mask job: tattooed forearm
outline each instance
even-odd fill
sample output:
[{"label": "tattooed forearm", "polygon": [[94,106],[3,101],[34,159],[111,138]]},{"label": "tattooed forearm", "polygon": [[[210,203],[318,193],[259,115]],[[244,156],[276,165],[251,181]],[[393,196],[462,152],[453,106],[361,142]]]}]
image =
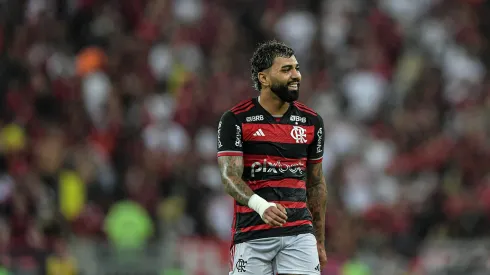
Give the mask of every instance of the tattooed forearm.
[{"label": "tattooed forearm", "polygon": [[307,169],[307,181],[306,185],[307,191],[307,205],[312,215],[313,221],[313,225],[317,242],[323,244],[325,241],[325,221],[327,198],[327,189],[325,180],[323,175],[322,168],[322,163],[316,164],[309,164]]},{"label": "tattooed forearm", "polygon": [[250,198],[254,193],[246,183],[242,180],[243,166],[243,156],[223,156],[218,158],[218,162],[221,172],[221,176],[222,182],[225,186],[225,191],[231,196],[238,202],[244,205],[247,205]]}]

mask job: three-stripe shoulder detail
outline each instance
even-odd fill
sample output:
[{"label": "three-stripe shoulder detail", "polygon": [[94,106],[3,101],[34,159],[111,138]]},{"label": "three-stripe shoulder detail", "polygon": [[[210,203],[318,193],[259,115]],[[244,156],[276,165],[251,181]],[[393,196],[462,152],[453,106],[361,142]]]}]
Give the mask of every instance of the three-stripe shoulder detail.
[{"label": "three-stripe shoulder detail", "polygon": [[239,103],[230,109],[231,112],[236,115],[237,114],[248,111],[249,110],[254,106],[252,99],[247,99],[249,100],[245,100]]},{"label": "three-stripe shoulder detail", "polygon": [[299,110],[314,116],[318,116],[318,115],[314,110],[302,103],[296,101],[293,103],[296,108],[299,109]]}]

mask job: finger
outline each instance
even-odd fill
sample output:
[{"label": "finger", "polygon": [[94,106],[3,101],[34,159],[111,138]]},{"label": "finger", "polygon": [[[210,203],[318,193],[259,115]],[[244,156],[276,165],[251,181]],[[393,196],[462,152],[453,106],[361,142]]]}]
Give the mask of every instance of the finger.
[{"label": "finger", "polygon": [[276,204],[276,207],[280,210],[285,214],[287,215],[287,211],[285,207],[280,204]]},{"label": "finger", "polygon": [[282,223],[281,222],[276,220],[275,218],[274,220],[274,217],[269,216],[267,219],[268,222],[267,223],[268,225],[276,227],[282,226]]},{"label": "finger", "polygon": [[280,217],[285,220],[287,220],[287,216],[284,212],[277,208],[273,208],[272,211],[274,214]]},{"label": "finger", "polygon": [[285,214],[280,210],[274,207],[274,209],[271,209],[271,213],[270,213],[272,217],[278,217],[284,220],[285,221],[287,221],[288,217],[286,214]]},{"label": "finger", "polygon": [[264,217],[263,218],[266,223],[272,226],[282,226],[285,222],[286,221],[280,218],[276,215],[268,210],[264,213]]},{"label": "finger", "polygon": [[267,213],[267,217],[268,219],[271,223],[274,222],[278,223],[277,227],[278,226],[280,226],[284,224],[285,222],[286,224],[286,220],[275,214],[271,212],[272,213]]},{"label": "finger", "polygon": [[284,224],[276,220],[274,220],[270,223],[272,223],[272,226],[279,227],[280,227]]},{"label": "finger", "polygon": [[274,223],[275,221],[278,225],[276,226],[283,226],[286,222],[287,221],[277,216],[274,218]]},{"label": "finger", "polygon": [[285,217],[282,216],[283,214],[280,210],[275,207],[269,207],[264,213],[264,215],[266,215],[270,218],[274,217],[275,216],[281,216],[283,218],[287,219],[287,216]]}]

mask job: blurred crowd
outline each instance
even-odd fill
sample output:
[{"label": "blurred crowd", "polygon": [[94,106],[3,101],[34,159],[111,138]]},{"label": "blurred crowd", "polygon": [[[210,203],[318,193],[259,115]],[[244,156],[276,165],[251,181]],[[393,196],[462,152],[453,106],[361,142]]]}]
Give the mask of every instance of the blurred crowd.
[{"label": "blurred crowd", "polygon": [[[487,237],[490,232],[490,179],[487,167],[490,162],[490,78],[487,73],[490,57],[487,38],[490,31],[490,4],[482,0],[188,0],[1,0],[0,5],[0,247],[1,255],[26,248],[54,251],[56,255],[67,255],[66,242],[69,236],[108,237],[106,216],[117,201],[134,201],[144,208],[151,221],[149,237],[159,239],[169,228],[187,236],[214,237],[229,241],[232,216],[231,199],[222,190],[216,159],[216,126],[222,113],[239,101],[257,95],[250,80],[249,59],[257,44],[273,37],[294,47],[302,68],[301,101],[318,111],[324,119],[326,131],[324,168],[329,188],[329,203],[327,221],[328,274],[340,274],[341,270],[360,270],[358,259],[368,269],[377,270],[381,262],[383,270],[372,274],[396,274],[419,266],[418,251],[425,241],[433,239]],[[0,257],[3,265],[9,266],[8,257]]]}]

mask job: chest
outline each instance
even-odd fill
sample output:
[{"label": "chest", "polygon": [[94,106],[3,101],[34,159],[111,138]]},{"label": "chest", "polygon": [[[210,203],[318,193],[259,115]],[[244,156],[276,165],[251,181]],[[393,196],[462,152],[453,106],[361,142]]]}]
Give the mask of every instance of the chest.
[{"label": "chest", "polygon": [[307,145],[311,144],[314,138],[314,125],[297,125],[295,122],[286,124],[282,123],[251,123],[242,123],[242,138],[243,142],[266,142],[286,144],[302,144]]}]

